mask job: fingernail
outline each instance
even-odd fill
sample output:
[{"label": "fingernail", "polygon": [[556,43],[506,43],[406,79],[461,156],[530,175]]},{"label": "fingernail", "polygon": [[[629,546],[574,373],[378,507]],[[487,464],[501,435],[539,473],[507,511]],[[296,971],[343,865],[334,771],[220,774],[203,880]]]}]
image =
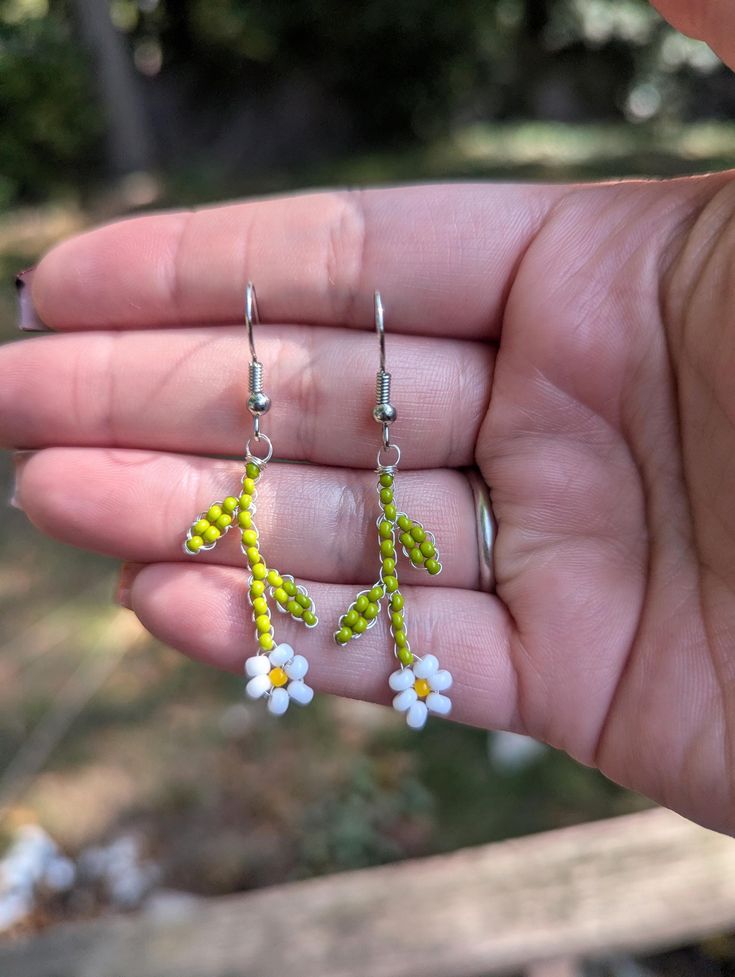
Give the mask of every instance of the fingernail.
[{"label": "fingernail", "polygon": [[46,325],[40,319],[33,305],[31,294],[31,284],[35,267],[31,267],[20,272],[16,277],[15,281],[17,297],[17,326],[19,330],[26,332],[46,332],[50,331]]},{"label": "fingernail", "polygon": [[131,563],[124,563],[121,568],[117,587],[115,595],[115,602],[122,607],[133,610],[131,595],[133,583],[138,574],[143,569],[143,564]]},{"label": "fingernail", "polygon": [[37,452],[33,450],[20,450],[14,452],[12,457],[14,468],[14,480],[10,495],[8,499],[8,505],[20,511],[24,511],[21,499],[21,482],[23,469],[28,460]]}]

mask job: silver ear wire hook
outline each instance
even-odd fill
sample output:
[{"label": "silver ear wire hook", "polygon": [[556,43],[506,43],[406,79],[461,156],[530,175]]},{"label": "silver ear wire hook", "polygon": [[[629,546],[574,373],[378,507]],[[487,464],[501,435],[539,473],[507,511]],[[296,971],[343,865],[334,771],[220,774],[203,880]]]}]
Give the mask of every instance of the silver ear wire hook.
[{"label": "silver ear wire hook", "polygon": [[374,293],[374,306],[376,330],[378,334],[380,350],[380,371],[385,373],[385,339],[384,316],[384,309],[380,292],[376,290]]},{"label": "silver ear wire hook", "polygon": [[257,357],[254,344],[253,327],[254,321],[260,323],[257,301],[254,284],[252,282],[248,282],[246,290],[245,307],[245,319],[248,331],[249,344],[252,360],[257,362]]},{"label": "silver ear wire hook", "polygon": [[267,413],[271,406],[271,400],[263,391],[262,381],[263,377],[263,366],[257,357],[254,341],[254,322],[260,322],[256,293],[252,282],[248,282],[245,297],[245,320],[247,328],[251,359],[249,366],[249,398],[247,404],[248,409],[253,417],[253,428],[255,440],[260,440],[260,418],[263,414]]},{"label": "silver ear wire hook", "polygon": [[376,377],[376,404],[373,410],[373,418],[382,425],[382,435],[383,449],[387,451],[391,447],[390,434],[390,427],[397,418],[397,410],[390,401],[391,385],[391,374],[385,370],[385,341],[384,308],[380,292],[374,291],[374,306],[376,330],[379,338],[380,358],[380,367]]}]

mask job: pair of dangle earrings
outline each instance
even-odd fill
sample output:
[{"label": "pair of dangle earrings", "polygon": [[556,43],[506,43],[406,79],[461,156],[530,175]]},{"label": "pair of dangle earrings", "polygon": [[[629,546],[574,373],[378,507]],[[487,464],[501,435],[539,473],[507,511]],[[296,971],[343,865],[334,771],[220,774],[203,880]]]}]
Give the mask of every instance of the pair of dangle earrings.
[{"label": "pair of dangle earrings", "polygon": [[[273,454],[272,442],[260,429],[260,420],[272,404],[263,391],[263,368],[255,353],[252,324],[259,319],[254,285],[247,284],[245,314],[250,350],[248,409],[253,419],[253,434],[245,448],[245,469],[239,496],[230,496],[210,506],[190,527],[183,545],[187,556],[212,549],[233,526],[239,526],[242,550],[250,568],[248,591],[258,651],[245,661],[246,693],[251,699],[266,698],[269,711],[278,716],[286,712],[291,701],[305,706],[313,699],[313,691],[304,680],[309,668],[307,660],[286,643],[276,644],[271,606],[311,629],[319,624],[315,608],[305,586],[296,583],[295,578],[268,565],[261,551],[258,531],[254,521],[257,483]],[[382,427],[382,441],[377,455],[378,497],[377,532],[379,571],[375,584],[359,593],[340,619],[333,639],[341,649],[373,628],[385,606],[398,667],[389,677],[388,684],[394,694],[393,707],[405,715],[408,727],[422,729],[429,714],[448,715],[452,704],[447,692],[453,683],[450,671],[439,668],[439,661],[432,653],[420,657],[412,648],[408,636],[406,603],[399,584],[399,550],[411,565],[433,576],[442,570],[434,535],[404,512],[399,511],[394,494],[401,449],[391,441],[390,429],[398,414],[390,399],[391,375],[385,368],[384,311],[379,291],[374,293],[375,323],[379,339],[380,363],[376,378],[376,401],[372,416]],[[252,453],[255,446],[266,448],[263,456]]]}]

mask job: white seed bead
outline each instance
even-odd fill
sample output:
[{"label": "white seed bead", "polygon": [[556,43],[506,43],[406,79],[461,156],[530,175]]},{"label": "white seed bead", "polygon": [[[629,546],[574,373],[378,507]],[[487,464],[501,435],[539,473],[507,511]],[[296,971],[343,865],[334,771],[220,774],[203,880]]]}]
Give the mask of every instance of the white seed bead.
[{"label": "white seed bead", "polygon": [[428,714],[428,709],[426,703],[419,700],[414,703],[407,712],[406,719],[407,724],[410,728],[420,730],[425,725]]},{"label": "white seed bead", "polygon": [[417,701],[418,697],[415,688],[411,687],[398,693],[393,700],[393,706],[397,711],[402,712],[406,711]]},{"label": "white seed bead", "polygon": [[284,665],[293,658],[294,652],[291,646],[285,643],[281,643],[268,656],[272,666],[275,667],[279,667]]},{"label": "white seed bead", "polygon": [[437,692],[431,692],[426,699],[426,705],[431,712],[441,715],[448,715],[451,711],[452,703],[450,698]]},{"label": "white seed bead", "polygon": [[287,663],[284,670],[290,679],[295,680],[300,680],[307,674],[309,667],[307,659],[304,656],[296,654],[291,661]]},{"label": "white seed bead", "polygon": [[437,671],[439,663],[437,658],[433,655],[429,654],[413,666],[413,670],[416,678],[423,679],[427,679]]},{"label": "white seed bead", "polygon": [[429,677],[429,685],[432,691],[439,692],[445,691],[451,687],[453,683],[453,678],[451,674],[448,670],[439,670]]},{"label": "white seed bead", "polygon": [[288,708],[289,702],[289,695],[284,687],[274,688],[269,698],[267,709],[274,715],[279,716],[284,714]]},{"label": "white seed bead", "polygon": [[266,674],[270,671],[271,667],[270,661],[266,655],[256,655],[246,660],[245,665],[245,673],[250,677]]},{"label": "white seed bead", "polygon": [[412,686],[415,679],[413,671],[409,668],[405,668],[394,672],[390,675],[388,682],[390,687],[393,691],[400,692]]},{"label": "white seed bead", "polygon": [[312,700],[314,696],[314,692],[312,688],[307,685],[302,681],[296,680],[289,683],[287,687],[287,691],[289,696],[300,705],[308,705]]},{"label": "white seed bead", "polygon": [[261,674],[252,678],[246,685],[246,694],[253,699],[257,699],[264,695],[271,687],[270,679],[268,674]]}]

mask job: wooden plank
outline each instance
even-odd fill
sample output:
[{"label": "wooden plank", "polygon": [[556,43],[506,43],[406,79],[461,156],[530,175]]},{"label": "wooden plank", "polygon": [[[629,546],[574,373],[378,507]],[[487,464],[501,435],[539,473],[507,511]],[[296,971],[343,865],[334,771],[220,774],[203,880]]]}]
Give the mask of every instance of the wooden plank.
[{"label": "wooden plank", "polygon": [[698,827],[663,809],[419,860],[269,888],[248,894],[202,901],[177,918],[143,915],[64,926],[0,950],[1,977],[481,977],[526,969],[538,961],[590,957],[617,951],[638,952],[659,950],[735,928],[735,841]]}]

